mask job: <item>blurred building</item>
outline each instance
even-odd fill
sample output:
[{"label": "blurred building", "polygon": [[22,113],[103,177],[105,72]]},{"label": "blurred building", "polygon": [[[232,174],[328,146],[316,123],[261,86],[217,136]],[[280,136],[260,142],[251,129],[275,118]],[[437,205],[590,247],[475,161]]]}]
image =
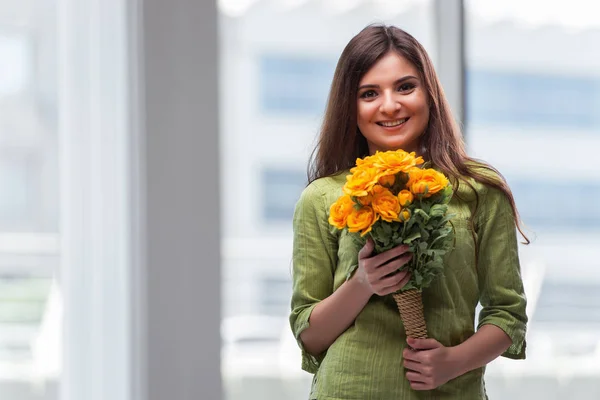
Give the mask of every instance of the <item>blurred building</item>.
[{"label": "blurred building", "polygon": [[[530,349],[536,368],[529,368],[531,383],[539,376],[570,385],[581,377],[580,388],[600,391],[591,381],[600,377],[600,279],[600,255],[597,244],[600,239],[600,131],[600,22],[577,29],[556,19],[523,21],[510,14],[491,16],[475,5],[467,7],[465,32],[466,60],[466,110],[465,131],[471,154],[491,162],[505,174],[514,191],[522,217],[532,232],[534,244],[522,251],[532,315]],[[222,0],[220,78],[222,236],[223,316],[239,332],[248,328],[248,314],[270,321],[268,326],[285,329],[291,291],[291,220],[295,204],[306,183],[306,164],[316,139],[337,58],[348,40],[368,23],[382,21],[396,25],[415,35],[437,63],[436,24],[431,0],[393,1],[249,0],[245,2]],[[0,397],[27,398],[13,383],[35,379],[33,343],[39,340],[40,330],[59,263],[58,244],[58,219],[57,72],[56,1],[0,1],[0,255]],[[513,379],[510,371],[524,372],[516,364],[499,364],[495,371]],[[198,93],[201,102],[218,101]]]},{"label": "blurred building", "polygon": [[[322,2],[306,1],[294,8],[267,1],[257,1],[241,15],[222,18],[221,99],[222,157],[225,257],[247,257],[255,253],[256,265],[239,265],[237,261],[225,266],[226,274],[269,280],[289,279],[289,259],[293,208],[306,182],[306,163],[315,142],[337,58],[348,39],[362,27],[361,20],[386,21],[411,32],[425,45],[435,62],[436,54],[432,11],[429,2],[418,2],[399,13],[377,9],[375,2],[364,1],[348,10],[328,10]],[[600,162],[595,154],[600,145],[600,52],[589,51],[600,38],[600,29],[571,32],[560,26],[525,27],[504,20],[490,25],[470,16],[467,30],[466,111],[465,132],[471,153],[490,162],[504,174],[513,188],[523,218],[537,240],[544,244],[554,239],[574,238],[572,245],[586,237],[596,240],[600,229]],[[244,312],[261,306],[246,303],[226,306],[226,314]],[[545,260],[550,264],[567,262],[557,254]],[[569,204],[557,193],[568,193]],[[588,259],[589,268],[595,267],[596,260]],[[244,193],[242,203],[237,193]]]},{"label": "blurred building", "polygon": [[[523,364],[500,361],[490,368],[490,373],[507,377],[507,371],[525,375],[531,384],[553,387],[560,375],[578,376],[586,371],[597,379],[600,374],[600,282],[597,243],[600,238],[600,159],[595,155],[600,145],[600,53],[595,45],[600,39],[599,26],[576,30],[550,19],[526,23],[509,14],[498,18],[482,18],[482,9],[467,7],[465,34],[466,60],[466,118],[463,122],[470,153],[493,164],[508,178],[533,245],[520,249],[531,315],[529,350],[530,362]],[[396,8],[391,2],[361,1],[347,3],[312,1],[290,2],[254,1],[245,10],[224,8],[221,23],[221,90],[223,235],[223,316],[256,315],[287,317],[291,292],[291,220],[295,204],[306,183],[306,162],[315,143],[335,65],[345,43],[367,23],[384,21],[405,29],[423,43],[436,64],[437,55],[433,9],[430,1],[406,2],[407,6]],[[502,379],[491,382],[506,396],[511,393]],[[562,370],[556,360],[570,360]],[[584,380],[580,389],[589,392],[590,386]]]},{"label": "blurred building", "polygon": [[[34,352],[32,346],[39,337],[41,322],[44,318],[52,278],[58,269],[58,195],[57,110],[56,5],[54,1],[24,1],[18,2],[1,0],[0,5],[0,278],[0,397],[27,399],[31,394],[30,381],[35,378],[33,368]],[[48,393],[55,393],[53,384]]]}]

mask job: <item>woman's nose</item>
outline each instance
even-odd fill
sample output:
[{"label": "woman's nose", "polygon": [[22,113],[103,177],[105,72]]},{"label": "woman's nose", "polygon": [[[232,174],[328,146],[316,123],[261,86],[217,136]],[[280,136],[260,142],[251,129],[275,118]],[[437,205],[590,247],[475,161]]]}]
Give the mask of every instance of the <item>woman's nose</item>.
[{"label": "woman's nose", "polygon": [[401,107],[400,102],[391,93],[388,93],[383,96],[382,103],[380,107],[380,112],[384,113],[385,114],[392,115],[396,113]]}]

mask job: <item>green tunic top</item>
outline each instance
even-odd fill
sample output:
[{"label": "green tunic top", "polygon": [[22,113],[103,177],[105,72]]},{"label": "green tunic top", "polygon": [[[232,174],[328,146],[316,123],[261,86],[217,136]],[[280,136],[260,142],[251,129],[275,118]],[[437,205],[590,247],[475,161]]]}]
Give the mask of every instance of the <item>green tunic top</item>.
[{"label": "green tunic top", "polygon": [[[336,400],[486,399],[482,368],[471,371],[431,391],[414,391],[405,377],[402,354],[406,339],[398,309],[391,295],[381,297],[374,294],[351,326],[339,336],[324,354],[314,358],[305,351],[300,340],[300,333],[309,326],[309,317],[315,305],[330,295],[345,282],[357,266],[357,256],[360,246],[344,231],[340,231],[328,224],[329,207],[341,194],[347,172],[338,175],[313,181],[303,192],[296,206],[293,222],[294,235],[293,256],[293,291],[290,320],[292,330],[302,350],[302,369],[314,374],[309,400]],[[449,211],[456,215],[451,222],[455,231],[454,250],[446,254],[444,274],[435,278],[431,286],[423,291],[424,312],[429,335],[445,346],[457,346],[474,334],[475,308],[480,301],[479,326],[490,324],[498,326],[512,339],[512,345],[502,356],[517,359],[525,359],[526,301],[520,271],[515,223],[509,201],[501,191],[469,179],[475,190],[463,183],[453,195]]]}]

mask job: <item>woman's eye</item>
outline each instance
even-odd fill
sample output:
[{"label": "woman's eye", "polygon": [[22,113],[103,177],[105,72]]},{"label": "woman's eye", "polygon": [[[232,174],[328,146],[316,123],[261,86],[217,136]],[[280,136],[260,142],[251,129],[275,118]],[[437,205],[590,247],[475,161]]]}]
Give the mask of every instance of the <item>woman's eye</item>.
[{"label": "woman's eye", "polygon": [[372,90],[368,90],[368,91],[363,92],[360,97],[363,98],[370,98],[376,96],[376,92]]},{"label": "woman's eye", "polygon": [[406,92],[410,91],[416,87],[416,85],[412,83],[404,83],[398,87],[398,91],[401,92]]}]

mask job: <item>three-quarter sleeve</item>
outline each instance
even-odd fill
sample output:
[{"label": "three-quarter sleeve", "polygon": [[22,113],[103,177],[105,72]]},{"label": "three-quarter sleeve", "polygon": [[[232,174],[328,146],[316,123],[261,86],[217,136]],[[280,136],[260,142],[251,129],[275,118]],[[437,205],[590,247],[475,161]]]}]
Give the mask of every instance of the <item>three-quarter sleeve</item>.
[{"label": "three-quarter sleeve", "polygon": [[520,268],[516,228],[510,203],[506,195],[498,189],[488,188],[486,193],[480,198],[480,204],[476,219],[478,235],[478,258],[477,269],[482,309],[479,316],[479,327],[488,324],[494,325],[502,329],[512,340],[512,344],[502,356],[515,359],[525,359],[527,317],[526,312],[526,297],[524,291]]},{"label": "three-quarter sleeve", "polygon": [[319,185],[320,181],[315,181],[305,189],[296,205],[293,221],[293,290],[291,303],[290,326],[302,351],[302,369],[311,373],[316,373],[324,354],[315,357],[306,351],[300,339],[300,335],[309,325],[309,318],[314,306],[333,293],[334,273],[337,257],[337,237],[331,232],[328,221],[328,207],[323,187]]}]

